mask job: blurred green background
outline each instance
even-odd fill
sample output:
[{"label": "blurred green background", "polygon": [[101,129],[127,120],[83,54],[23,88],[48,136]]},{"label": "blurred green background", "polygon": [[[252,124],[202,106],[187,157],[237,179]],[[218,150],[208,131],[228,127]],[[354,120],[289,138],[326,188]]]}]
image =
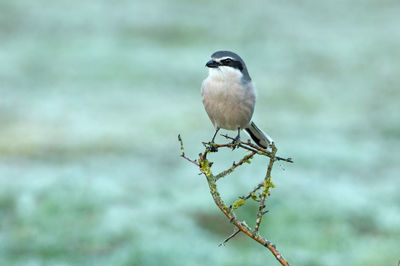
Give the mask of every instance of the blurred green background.
[{"label": "blurred green background", "polygon": [[[214,51],[222,49],[233,50],[242,56],[259,91],[254,121],[275,139],[281,156],[294,157],[295,164],[276,165],[273,172],[274,189],[267,203],[268,212],[262,224],[262,234],[272,241],[292,265],[396,265],[400,257],[400,63],[400,2],[387,0],[347,1],[218,1],[65,1],[0,0],[0,265],[278,265],[273,256],[262,246],[241,235],[219,248],[219,243],[232,232],[232,227],[213,203],[205,179],[194,166],[179,158],[178,132],[182,134],[187,154],[193,158],[203,149],[200,142],[211,139],[213,129],[201,103],[200,84],[207,75],[206,62]],[[228,205],[251,189],[262,179],[266,169],[266,159],[259,158],[220,182],[221,190]],[[209,157],[216,162],[214,169],[222,169],[242,156],[241,152],[222,151]],[[255,204],[247,204],[239,214],[250,224],[254,223]]]}]

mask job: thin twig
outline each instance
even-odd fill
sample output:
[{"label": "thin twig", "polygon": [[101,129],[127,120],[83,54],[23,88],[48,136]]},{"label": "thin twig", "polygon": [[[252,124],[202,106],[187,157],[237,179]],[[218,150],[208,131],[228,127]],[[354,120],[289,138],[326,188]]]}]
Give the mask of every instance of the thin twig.
[{"label": "thin twig", "polygon": [[257,152],[252,152],[251,154],[247,155],[244,156],[237,164],[233,163],[232,167],[222,172],[215,176],[215,179],[218,180],[223,177],[230,173],[239,166],[246,162],[250,162],[250,161],[256,153]]},{"label": "thin twig", "polygon": [[199,164],[196,160],[192,160],[185,155],[184,150],[183,142],[181,137],[179,133],[178,138],[179,143],[180,141],[181,155],[179,155],[183,158],[196,165],[199,166]]},{"label": "thin twig", "polygon": [[243,198],[246,200],[253,196],[255,192],[259,189],[264,186],[264,181],[262,182],[256,186],[253,190],[254,191],[252,191],[245,197]]},{"label": "thin twig", "polygon": [[[239,141],[239,146],[248,150],[253,151],[257,151],[257,153],[261,155],[265,155],[271,158],[272,155],[271,152],[263,148],[251,143],[250,141],[246,142]],[[288,162],[293,163],[293,159],[291,158],[285,158],[277,156],[276,155],[274,160],[280,161],[284,161]],[[230,147],[236,144],[228,143],[230,144],[224,144],[219,146],[219,147],[223,147],[228,146]],[[227,135],[225,135],[221,134],[221,136],[231,140],[235,140],[235,139]]]},{"label": "thin twig", "polygon": [[233,233],[226,238],[223,242],[218,245],[220,246],[225,245],[228,241],[234,237],[240,232],[242,232],[237,228],[235,228]]}]

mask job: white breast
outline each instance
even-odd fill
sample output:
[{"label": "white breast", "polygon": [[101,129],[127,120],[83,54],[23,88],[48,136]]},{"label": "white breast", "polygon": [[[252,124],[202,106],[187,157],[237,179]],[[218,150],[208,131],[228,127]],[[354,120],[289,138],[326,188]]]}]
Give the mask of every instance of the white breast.
[{"label": "white breast", "polygon": [[242,79],[242,74],[239,70],[224,66],[217,68],[210,68],[209,75],[203,82],[201,90],[202,92],[203,103],[207,113],[214,126],[230,130],[235,130],[240,127],[243,128],[247,126],[251,119],[254,109],[256,94],[251,81],[245,83]]}]

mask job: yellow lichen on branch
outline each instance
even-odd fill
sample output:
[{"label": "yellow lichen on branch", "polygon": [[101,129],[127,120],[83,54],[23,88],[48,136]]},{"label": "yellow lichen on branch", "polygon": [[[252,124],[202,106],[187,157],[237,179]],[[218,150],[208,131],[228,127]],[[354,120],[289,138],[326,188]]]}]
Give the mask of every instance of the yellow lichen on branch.
[{"label": "yellow lichen on branch", "polygon": [[[198,160],[192,160],[185,155],[182,139],[179,134],[178,138],[181,146],[181,157],[194,164],[199,167],[200,172],[205,175],[210,189],[210,192],[216,204],[229,220],[235,225],[237,229],[250,237],[270,250],[270,251],[282,265],[289,265],[285,258],[279,253],[275,245],[258,234],[258,230],[264,215],[268,211],[264,211],[266,198],[270,195],[270,188],[275,187],[271,180],[271,173],[274,162],[279,160],[289,162],[293,162],[291,158],[275,157],[277,150],[274,144],[271,145],[271,151],[266,150],[248,142],[243,142],[223,144],[207,143],[203,143],[205,146],[205,151],[199,154]],[[240,197],[229,207],[223,202],[216,183],[219,179],[228,175],[234,171],[238,167],[246,163],[250,164],[256,154],[269,157],[269,161],[266,174],[264,180],[245,196]],[[215,175],[212,172],[211,168],[214,163],[207,159],[207,155],[213,150],[214,151],[224,147],[231,148],[240,147],[250,152],[251,153],[246,155],[237,163],[233,163],[231,167]],[[244,205],[247,199],[251,198],[259,203],[259,207],[254,230],[252,230],[244,221],[240,221],[236,216],[234,211]],[[226,239],[223,243],[224,244],[238,233],[238,231],[236,231]],[[256,194],[262,187],[262,190],[258,196]],[[227,136],[223,136],[229,139],[233,139]]]}]

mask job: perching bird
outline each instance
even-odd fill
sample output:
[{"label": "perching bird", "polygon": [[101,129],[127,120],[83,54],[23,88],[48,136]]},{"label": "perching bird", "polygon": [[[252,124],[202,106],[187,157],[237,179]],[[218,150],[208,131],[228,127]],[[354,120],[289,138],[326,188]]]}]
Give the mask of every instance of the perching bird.
[{"label": "perching bird", "polygon": [[209,75],[203,82],[201,87],[202,99],[204,106],[209,117],[215,128],[215,133],[210,143],[214,143],[216,135],[221,128],[229,130],[237,130],[238,134],[235,139],[234,143],[240,142],[240,131],[244,128],[257,145],[263,148],[267,148],[273,141],[270,137],[256,126],[251,120],[253,114],[256,98],[256,93],[255,89],[244,62],[237,54],[229,51],[217,51],[211,55],[211,59],[205,64],[209,69]]}]

